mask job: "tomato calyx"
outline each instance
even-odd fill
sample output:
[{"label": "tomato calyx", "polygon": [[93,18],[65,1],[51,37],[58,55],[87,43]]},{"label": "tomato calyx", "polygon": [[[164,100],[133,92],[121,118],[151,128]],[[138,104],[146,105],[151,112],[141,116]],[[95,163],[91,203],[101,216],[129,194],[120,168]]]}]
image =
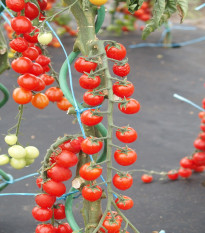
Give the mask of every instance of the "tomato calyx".
[{"label": "tomato calyx", "polygon": [[122,60],[117,60],[115,64],[118,66],[122,66],[122,67],[126,65],[127,62],[128,64],[128,58],[126,58]]},{"label": "tomato calyx", "polygon": [[117,49],[121,49],[121,48],[120,44],[114,41],[112,41],[108,44],[107,51],[108,51],[113,47],[115,47]]},{"label": "tomato calyx", "polygon": [[91,161],[90,164],[86,169],[87,170],[92,170],[96,168],[101,169],[103,168],[98,164],[97,164],[93,161]]},{"label": "tomato calyx", "polygon": [[91,136],[90,135],[89,140],[91,143],[91,145],[95,144],[93,145],[99,145],[101,140],[102,139],[100,139],[96,137]]},{"label": "tomato calyx", "polygon": [[117,131],[123,134],[125,134],[127,132],[131,131],[131,129],[129,125],[125,126],[124,126],[117,129]]},{"label": "tomato calyx", "polygon": [[118,171],[117,174],[120,178],[120,179],[124,178],[128,178],[130,174],[129,173],[129,172]]},{"label": "tomato calyx", "polygon": [[131,82],[126,79],[128,78],[124,78],[123,80],[118,81],[114,83],[114,85],[125,86],[126,87],[131,84],[133,84]]},{"label": "tomato calyx", "polygon": [[120,148],[122,149],[117,150],[120,152],[118,153],[123,153],[127,155],[129,155],[127,154],[133,150],[130,148],[126,145],[127,146]]}]

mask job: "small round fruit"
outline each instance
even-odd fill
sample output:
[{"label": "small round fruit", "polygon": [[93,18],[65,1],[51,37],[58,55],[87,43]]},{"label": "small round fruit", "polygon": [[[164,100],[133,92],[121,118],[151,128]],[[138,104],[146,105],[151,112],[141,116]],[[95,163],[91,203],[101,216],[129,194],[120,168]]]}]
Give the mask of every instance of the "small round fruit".
[{"label": "small round fruit", "polygon": [[26,158],[29,159],[36,159],[39,155],[39,151],[36,147],[32,146],[29,146],[25,148],[26,152]]},{"label": "small round fruit", "polygon": [[23,159],[19,159],[11,158],[10,163],[11,166],[16,169],[21,169],[25,167],[26,166],[26,162],[25,159],[21,158]]},{"label": "small round fruit", "polygon": [[94,5],[99,6],[103,5],[109,0],[89,0],[91,4],[92,3]]},{"label": "small round fruit", "polygon": [[25,158],[26,164],[26,166],[28,166],[34,163],[35,159],[29,159]]},{"label": "small round fruit", "polygon": [[6,135],[4,139],[7,144],[10,145],[15,145],[18,139],[16,135],[14,134],[8,134],[10,135]]},{"label": "small round fruit", "polygon": [[152,176],[147,174],[143,174],[141,178],[141,180],[145,183],[151,183],[153,181],[153,177]]},{"label": "small round fruit", "polygon": [[0,154],[0,166],[8,164],[10,159],[9,158],[6,154],[2,154],[1,156]]},{"label": "small round fruit", "polygon": [[26,157],[26,151],[22,146],[18,145],[15,145],[11,146],[8,150],[8,154],[13,158],[17,159],[21,159]]},{"label": "small round fruit", "polygon": [[48,32],[43,32],[45,33],[39,33],[38,37],[36,38],[38,38],[38,42],[43,45],[47,45],[51,42],[53,38],[52,33]]}]

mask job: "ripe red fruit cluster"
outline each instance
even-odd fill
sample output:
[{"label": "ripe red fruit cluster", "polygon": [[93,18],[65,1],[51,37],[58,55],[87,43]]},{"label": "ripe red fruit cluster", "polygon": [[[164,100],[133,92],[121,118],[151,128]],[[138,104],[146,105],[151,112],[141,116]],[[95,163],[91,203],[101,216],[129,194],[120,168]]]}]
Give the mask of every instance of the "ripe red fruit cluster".
[{"label": "ripe red fruit cluster", "polygon": [[[15,38],[11,40],[10,47],[14,50],[19,53],[19,57],[12,61],[11,66],[14,71],[20,75],[17,80],[19,87],[14,89],[13,94],[13,98],[16,103],[21,104],[27,104],[31,102],[33,106],[39,109],[43,109],[48,106],[49,102],[57,102],[57,107],[62,110],[66,111],[71,105],[65,98],[60,88],[56,87],[52,87],[47,90],[45,94],[41,92],[48,86],[54,83],[55,79],[51,76],[45,73],[50,71],[50,67],[49,66],[51,61],[50,58],[42,54],[41,48],[37,46],[38,40],[39,29],[35,26],[32,25],[32,20],[36,19],[38,16],[40,21],[42,12],[46,9],[47,4],[47,0],[39,1],[37,6],[37,3],[27,2],[25,4],[24,0],[7,0],[6,3],[9,8],[19,14],[11,20],[11,27],[16,34]],[[20,10],[24,10],[24,15],[19,15]]]},{"label": "ripe red fruit cluster", "polygon": [[[66,217],[65,212],[65,206],[59,203],[55,205],[56,197],[62,196],[66,191],[66,187],[63,182],[68,180],[72,177],[72,173],[70,167],[74,166],[78,163],[78,158],[76,154],[80,152],[81,148],[81,143],[83,139],[82,137],[80,137],[69,140],[60,145],[53,154],[51,154],[49,161],[50,168],[46,171],[46,175],[47,179],[43,181],[42,177],[37,178],[36,182],[37,186],[43,190],[43,193],[36,196],[35,200],[37,205],[33,208],[32,213],[33,217],[38,221],[43,221],[41,222],[49,221],[53,217],[57,220],[61,220]],[[60,232],[69,233],[73,231],[67,223],[63,223],[55,227],[50,224],[44,224],[38,225],[36,229],[36,233],[41,233],[45,227],[45,229],[50,228],[55,230],[54,233],[62,233]]]}]

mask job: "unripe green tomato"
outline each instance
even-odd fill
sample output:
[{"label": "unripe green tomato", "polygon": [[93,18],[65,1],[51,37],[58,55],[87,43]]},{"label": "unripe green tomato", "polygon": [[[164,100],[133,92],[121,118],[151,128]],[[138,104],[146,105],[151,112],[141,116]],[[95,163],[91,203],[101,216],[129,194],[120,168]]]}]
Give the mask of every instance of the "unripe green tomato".
[{"label": "unripe green tomato", "polygon": [[15,146],[11,146],[8,150],[8,154],[12,157],[16,159],[20,159],[25,157],[26,155],[26,151],[22,146],[18,145],[13,145]]},{"label": "unripe green tomato", "polygon": [[8,164],[10,159],[9,158],[6,154],[2,154],[1,156],[0,154],[0,165],[4,165]]},{"label": "unripe green tomato", "polygon": [[29,159],[34,159],[38,157],[39,155],[39,151],[36,147],[32,146],[27,146],[29,147],[25,147],[26,153],[26,158]]},{"label": "unripe green tomato", "polygon": [[25,167],[26,166],[26,162],[25,159],[21,158],[23,159],[19,159],[11,158],[10,163],[11,166],[16,169],[21,169]]},{"label": "unripe green tomato", "polygon": [[39,43],[43,45],[47,45],[51,42],[53,38],[52,33],[48,32],[43,32],[45,33],[39,33],[38,38],[37,38]]},{"label": "unripe green tomato", "polygon": [[7,144],[10,145],[15,145],[18,139],[16,135],[14,134],[8,134],[10,135],[6,135],[4,139]]},{"label": "unripe green tomato", "polygon": [[28,166],[32,164],[33,162],[34,164],[35,159],[33,159],[25,158],[26,164],[26,166]]}]

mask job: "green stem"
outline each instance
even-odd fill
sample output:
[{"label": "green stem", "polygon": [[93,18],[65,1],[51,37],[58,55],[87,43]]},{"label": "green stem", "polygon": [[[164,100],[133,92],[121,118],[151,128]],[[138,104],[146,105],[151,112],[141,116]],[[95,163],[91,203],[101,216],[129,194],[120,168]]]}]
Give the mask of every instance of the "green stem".
[{"label": "green stem", "polygon": [[22,120],[23,110],[24,105],[19,105],[19,115],[17,124],[16,129],[16,136],[18,137],[19,132],[20,128],[21,120]]}]

